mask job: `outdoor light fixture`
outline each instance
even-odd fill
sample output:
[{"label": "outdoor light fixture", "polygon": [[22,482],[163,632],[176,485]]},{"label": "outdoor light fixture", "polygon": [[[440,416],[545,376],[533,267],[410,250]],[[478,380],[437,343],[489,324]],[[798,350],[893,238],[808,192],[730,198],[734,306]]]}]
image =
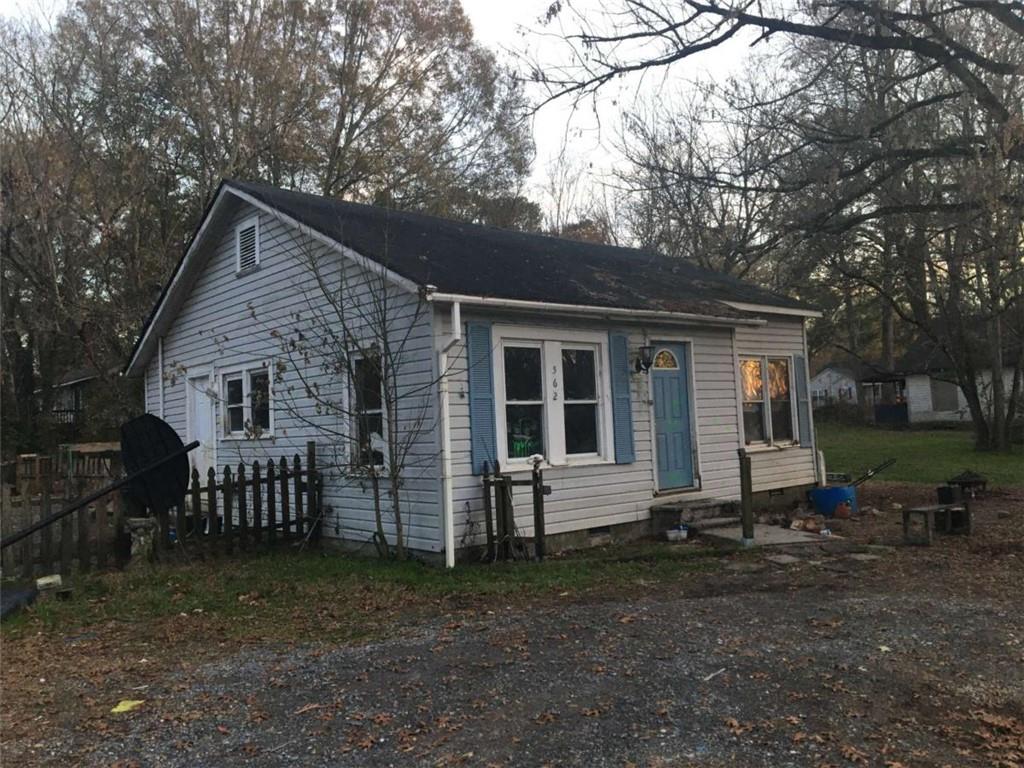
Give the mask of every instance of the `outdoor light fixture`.
[{"label": "outdoor light fixture", "polygon": [[635,363],[635,369],[637,373],[647,373],[653,364],[654,354],[654,346],[644,345],[639,348],[639,355]]}]

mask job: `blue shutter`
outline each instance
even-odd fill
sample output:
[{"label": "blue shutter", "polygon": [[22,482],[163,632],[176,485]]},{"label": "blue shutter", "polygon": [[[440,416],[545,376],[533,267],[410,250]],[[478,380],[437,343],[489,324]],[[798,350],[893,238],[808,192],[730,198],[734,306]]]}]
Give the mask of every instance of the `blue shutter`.
[{"label": "blue shutter", "polygon": [[799,443],[802,447],[813,448],[811,422],[811,406],[808,391],[806,362],[804,356],[794,356],[793,360],[797,406],[798,430]]},{"label": "blue shutter", "polygon": [[497,460],[497,453],[491,332],[491,324],[469,322],[467,326],[466,340],[468,371],[472,463],[473,474],[482,474],[484,462],[488,462],[492,471]]},{"label": "blue shutter", "polygon": [[624,334],[610,332],[609,339],[613,426],[615,457],[616,464],[626,464],[635,462],[634,438],[631,409],[629,356],[628,337]]}]

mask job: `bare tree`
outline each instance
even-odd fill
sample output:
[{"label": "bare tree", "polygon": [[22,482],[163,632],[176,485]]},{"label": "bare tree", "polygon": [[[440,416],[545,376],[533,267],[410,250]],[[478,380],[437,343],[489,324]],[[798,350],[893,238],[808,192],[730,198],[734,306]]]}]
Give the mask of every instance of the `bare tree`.
[{"label": "bare tree", "polygon": [[[495,57],[475,41],[468,21],[455,0],[360,0],[296,2],[76,0],[49,27],[0,21],[0,153],[2,157],[4,364],[5,368],[4,446],[40,447],[54,378],[64,369],[89,363],[104,372],[122,365],[134,339],[220,178],[228,176],[262,180],[304,190],[508,226],[537,227],[538,211],[521,194],[533,155],[521,87]],[[32,407],[37,389],[42,392],[42,409]],[[8,419],[16,414],[26,417],[19,426]]]},{"label": "bare tree", "polygon": [[[951,359],[955,378],[966,394],[980,447],[1006,448],[1020,408],[1022,313],[1021,212],[1024,207],[1022,91],[1024,64],[1024,5],[998,2],[868,3],[856,1],[771,3],[742,0],[720,3],[623,0],[605,4],[605,13],[579,15],[570,2],[553,5],[552,16],[569,15],[578,29],[565,35],[569,65],[534,66],[533,78],[549,88],[550,98],[579,98],[596,92],[617,77],[671,66],[735,38],[762,45],[778,88],[748,98],[733,89],[721,107],[722,117],[698,120],[700,131],[671,133],[680,121],[664,115],[640,122],[639,135],[658,140],[636,160],[637,174],[663,175],[655,186],[668,210],[682,200],[693,212],[710,197],[728,196],[721,208],[734,221],[742,220],[747,198],[765,209],[760,232],[740,244],[742,259],[776,272],[773,282],[811,294],[813,281],[865,288],[878,309],[882,359],[891,365],[902,340],[897,325],[927,339]],[[719,123],[715,143],[734,132],[743,148],[767,147],[751,164],[700,163],[709,152],[700,145],[710,122]],[[856,314],[851,299],[833,302],[850,319]],[[705,205],[700,213],[715,227],[715,208]],[[1003,392],[1002,371],[1012,371],[1012,385]],[[704,241],[696,247],[714,254],[717,243]],[[760,133],[743,135],[743,125],[757,126]],[[669,146],[684,149],[662,162]]]},{"label": "bare tree", "polygon": [[[287,418],[294,428],[316,431],[321,448],[320,468],[330,476],[334,490],[347,486],[371,497],[376,529],[373,539],[380,557],[407,557],[407,490],[410,482],[436,478],[437,453],[433,436],[437,418],[433,405],[441,379],[450,371],[429,372],[434,346],[423,343],[422,330],[431,309],[424,297],[395,284],[387,270],[388,235],[384,234],[385,249],[381,263],[353,264],[307,235],[298,235],[299,242],[290,255],[301,263],[301,275],[292,281],[297,293],[284,316],[249,305],[255,334],[276,346],[272,405],[276,418]],[[260,426],[247,423],[246,431],[258,438]]]}]

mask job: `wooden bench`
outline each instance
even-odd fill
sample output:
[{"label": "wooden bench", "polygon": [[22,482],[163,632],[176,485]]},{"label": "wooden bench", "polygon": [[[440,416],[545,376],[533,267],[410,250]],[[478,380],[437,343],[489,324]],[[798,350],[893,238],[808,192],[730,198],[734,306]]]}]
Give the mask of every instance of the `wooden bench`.
[{"label": "wooden bench", "polygon": [[[905,544],[931,545],[934,532],[938,531],[943,533],[971,535],[973,527],[973,514],[968,502],[957,502],[950,504],[940,504],[907,508],[903,510],[903,535]],[[916,533],[911,530],[911,523],[915,517],[921,520],[924,532]]]}]

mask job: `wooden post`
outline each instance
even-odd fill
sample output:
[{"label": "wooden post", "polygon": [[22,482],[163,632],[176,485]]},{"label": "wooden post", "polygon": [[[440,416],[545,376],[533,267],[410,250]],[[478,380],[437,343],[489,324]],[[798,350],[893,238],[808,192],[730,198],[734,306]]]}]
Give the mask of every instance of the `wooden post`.
[{"label": "wooden post", "polygon": [[279,479],[280,485],[281,515],[284,530],[287,532],[290,518],[290,498],[288,481],[289,475],[287,458],[281,457],[279,464]]},{"label": "wooden post", "polygon": [[[273,524],[275,528],[277,519],[275,462],[271,459],[267,461],[266,481],[267,487],[266,496],[268,525]],[[285,537],[287,535],[287,524],[284,528]]]},{"label": "wooden post", "polygon": [[[298,522],[304,517],[303,494],[303,483],[301,457],[296,453],[293,460],[294,472],[294,488],[295,500],[294,517]],[[298,527],[301,533],[301,522]]]},{"label": "wooden post", "polygon": [[[214,468],[210,467],[207,473],[207,536],[210,542],[214,542],[218,533],[217,528],[217,509],[216,492],[217,480]],[[211,544],[211,550],[215,552],[215,545]]]},{"label": "wooden post", "polygon": [[[17,528],[14,520],[10,488],[7,484],[0,483],[0,536],[5,538]],[[5,576],[9,576],[14,571],[14,549],[9,547],[3,553],[2,560],[0,566]]]},{"label": "wooden post", "polygon": [[[37,536],[33,534],[25,538],[21,544],[21,564],[22,576],[27,579],[31,579],[34,575],[35,553],[34,541]],[[26,488],[22,485],[20,495],[20,501],[21,513],[18,518],[20,527],[29,524],[31,517],[31,498]]]},{"label": "wooden post", "polygon": [[202,499],[200,477],[197,469],[193,467],[191,477],[192,535],[198,539],[202,536],[203,523],[202,510]]},{"label": "wooden post", "polygon": [[107,558],[109,534],[109,528],[108,505],[112,505],[119,494],[117,490],[98,502],[96,509],[95,544],[96,558],[96,565],[99,570],[105,569],[107,565]]},{"label": "wooden post", "polygon": [[[87,572],[91,566],[91,557],[89,535],[91,519],[91,510],[88,505],[79,509],[76,514],[78,519],[77,542],[78,569],[83,572]],[[81,498],[84,494],[84,484],[83,480],[77,480],[77,498]]]},{"label": "wooden post", "polygon": [[66,515],[60,519],[59,562],[59,573],[66,575],[70,575],[72,568],[74,553],[74,529],[71,515]]},{"label": "wooden post", "polygon": [[231,554],[233,550],[233,491],[232,478],[230,467],[225,465],[223,472],[223,499],[224,503],[223,518],[224,545],[226,553]]},{"label": "wooden post", "polygon": [[[262,479],[259,461],[253,463],[252,475],[253,497],[252,503],[253,509],[253,517],[256,542],[262,541],[263,520],[262,497]],[[273,540],[274,534],[270,519],[267,523],[270,538]]]},{"label": "wooden post", "polygon": [[485,523],[486,533],[487,559],[489,562],[493,562],[496,556],[493,511],[493,485],[488,465],[485,461],[483,478]]},{"label": "wooden post", "polygon": [[512,477],[506,474],[503,479],[504,506],[506,539],[505,546],[506,552],[505,556],[507,560],[515,557],[514,541],[515,537],[515,525],[513,492]]},{"label": "wooden post", "polygon": [[[41,537],[40,559],[41,563],[41,574],[46,575],[52,572],[53,558],[53,526],[47,526],[40,531]],[[39,488],[40,504],[40,519],[46,519],[51,514],[51,503],[49,482],[41,482],[39,473],[41,469],[40,463],[37,459],[35,463],[36,471],[34,478],[34,485]]]},{"label": "wooden post", "polygon": [[321,540],[325,518],[325,514],[329,507],[325,510],[323,503],[323,475],[318,470],[316,473],[316,484],[315,495],[317,504],[313,526],[311,530],[310,540],[317,542]]},{"label": "wooden post", "polygon": [[744,448],[738,450],[739,455],[741,490],[741,503],[742,545],[747,546],[752,546],[754,542],[754,524],[751,458]]},{"label": "wooden post", "polygon": [[239,540],[241,548],[246,548],[248,543],[248,532],[249,534],[246,484],[246,476],[244,463],[239,463],[237,473],[237,480],[236,484],[237,492],[237,499],[239,530]]},{"label": "wooden post", "polygon": [[311,530],[317,519],[319,513],[318,486],[316,464],[316,441],[307,441],[306,463],[307,479],[307,500],[305,521],[297,514],[296,525],[296,532],[301,538],[306,532],[306,525]]},{"label": "wooden post", "polygon": [[540,461],[534,463],[532,474],[532,486],[534,521],[534,534],[535,554],[537,561],[543,561],[545,556],[545,528],[543,476],[540,467]]}]

